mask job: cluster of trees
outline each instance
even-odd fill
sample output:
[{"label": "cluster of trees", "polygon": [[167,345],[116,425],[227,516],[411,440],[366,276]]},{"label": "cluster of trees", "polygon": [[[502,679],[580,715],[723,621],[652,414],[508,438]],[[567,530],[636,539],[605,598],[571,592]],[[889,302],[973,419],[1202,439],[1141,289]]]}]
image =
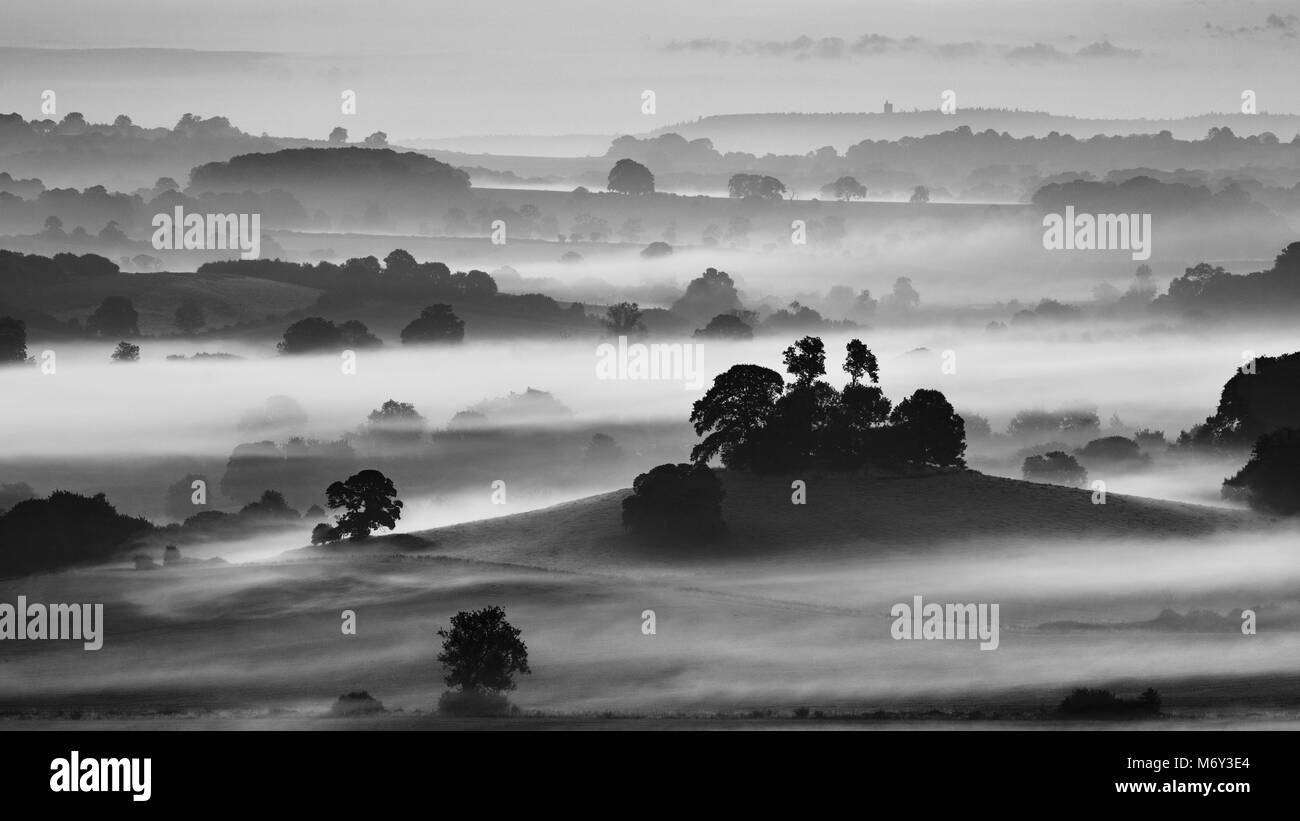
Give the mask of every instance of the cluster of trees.
[{"label": "cluster of trees", "polygon": [[57,253],[51,257],[0,250],[0,285],[21,288],[32,288],[64,281],[74,277],[85,277],[117,275],[120,271],[119,266],[105,257],[94,254]]},{"label": "cluster of trees", "polygon": [[294,323],[287,328],[277,348],[281,354],[305,354],[321,352],[336,352],[346,349],[362,349],[382,346],[382,341],[368,330],[365,324],[357,320],[348,320],[338,324],[324,318],[315,316],[305,318]]},{"label": "cluster of trees", "polygon": [[57,489],[46,498],[30,498],[16,503],[0,517],[0,576],[17,576],[111,558],[154,529],[146,519],[120,515],[102,493],[90,497]]},{"label": "cluster of trees", "polygon": [[460,299],[487,300],[496,295],[498,290],[495,280],[485,272],[477,270],[453,273],[443,262],[417,262],[410,253],[402,249],[394,249],[382,261],[373,256],[352,258],[341,264],[324,261],[316,263],[296,263],[279,260],[228,260],[206,263],[198,267],[198,273],[226,273],[267,279],[342,293],[393,296],[445,296]]},{"label": "cluster of trees", "polygon": [[1243,275],[1235,275],[1218,266],[1203,262],[1185,269],[1184,275],[1171,281],[1167,293],[1156,298],[1152,304],[1152,310],[1162,311],[1221,313],[1284,313],[1289,317],[1300,302],[1300,241],[1289,244],[1279,253],[1270,269]]},{"label": "cluster of trees", "polygon": [[785,370],[795,378],[788,386],[780,373],[758,365],[736,365],[717,377],[705,396],[695,403],[689,420],[703,440],[692,449],[691,460],[702,465],[719,456],[726,467],[772,472],[820,464],[837,466],[902,465],[948,468],[964,466],[965,436],[964,422],[939,390],[920,389],[894,407],[879,387],[877,357],[857,338],[849,342],[843,368],[851,381],[840,391],[821,378],[826,374],[824,346],[820,338],[808,336],[784,351]]},{"label": "cluster of trees", "polygon": [[732,176],[728,183],[728,190],[730,198],[769,200],[782,200],[787,192],[786,186],[778,178],[759,174],[739,173]]}]

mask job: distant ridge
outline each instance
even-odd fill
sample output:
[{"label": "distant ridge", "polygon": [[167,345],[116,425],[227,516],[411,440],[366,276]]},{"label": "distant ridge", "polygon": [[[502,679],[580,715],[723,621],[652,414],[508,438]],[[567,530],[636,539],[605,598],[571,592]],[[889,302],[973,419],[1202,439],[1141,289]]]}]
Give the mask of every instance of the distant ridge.
[{"label": "distant ridge", "polygon": [[758,154],[802,154],[829,145],[840,151],[863,140],[895,140],[907,136],[921,136],[951,130],[964,125],[975,131],[990,129],[1017,137],[1044,136],[1054,131],[1085,139],[1099,134],[1120,135],[1169,131],[1178,139],[1202,139],[1211,126],[1227,126],[1240,137],[1271,131],[1284,143],[1300,132],[1300,114],[1273,114],[1209,113],[1174,119],[1108,119],[1065,116],[1045,112],[1004,109],[970,108],[946,116],[937,110],[841,113],[753,113],[713,115],[656,129],[642,136],[676,133],[689,140],[708,137],[719,152],[740,151]]}]

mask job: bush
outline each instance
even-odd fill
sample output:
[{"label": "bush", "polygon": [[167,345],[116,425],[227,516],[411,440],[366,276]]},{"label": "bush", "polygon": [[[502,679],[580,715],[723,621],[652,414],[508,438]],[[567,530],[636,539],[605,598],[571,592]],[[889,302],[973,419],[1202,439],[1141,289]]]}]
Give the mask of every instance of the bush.
[{"label": "bush", "polygon": [[1128,700],[1119,698],[1110,690],[1100,689],[1078,688],[1063,700],[1058,708],[1059,712],[1074,717],[1097,718],[1136,718],[1160,715],[1162,700],[1157,691],[1149,687],[1136,699]]},{"label": "bush", "polygon": [[1024,480],[1078,487],[1087,482],[1087,472],[1074,457],[1061,451],[1051,451],[1041,456],[1033,456],[1026,458],[1022,466]]},{"label": "bush", "polygon": [[633,495],[622,500],[622,520],[625,527],[635,533],[654,537],[705,541],[721,538],[728,530],[722,519],[721,503],[725,494],[713,470],[704,465],[678,464],[663,464],[637,476],[633,483]]}]

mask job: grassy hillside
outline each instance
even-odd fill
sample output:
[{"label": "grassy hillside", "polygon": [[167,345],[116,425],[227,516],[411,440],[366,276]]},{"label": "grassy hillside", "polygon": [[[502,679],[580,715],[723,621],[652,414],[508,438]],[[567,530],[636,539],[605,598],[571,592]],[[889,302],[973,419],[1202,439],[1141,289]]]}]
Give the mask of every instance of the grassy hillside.
[{"label": "grassy hillside", "polygon": [[[797,477],[764,477],[723,470],[723,515],[732,532],[725,542],[702,549],[644,545],[628,537],[621,526],[621,501],[630,491],[617,491],[536,511],[412,534],[440,555],[560,569],[611,569],[627,563],[663,564],[748,557],[795,559],[922,549],[953,541],[1002,539],[1193,538],[1254,521],[1251,514],[1143,498],[1108,495],[1105,504],[1092,504],[1091,492],[967,472],[905,477],[873,477],[860,474],[811,472]],[[366,550],[404,550],[417,543],[408,535],[374,539]],[[806,505],[791,504],[791,482],[798,477],[807,483]]]}]

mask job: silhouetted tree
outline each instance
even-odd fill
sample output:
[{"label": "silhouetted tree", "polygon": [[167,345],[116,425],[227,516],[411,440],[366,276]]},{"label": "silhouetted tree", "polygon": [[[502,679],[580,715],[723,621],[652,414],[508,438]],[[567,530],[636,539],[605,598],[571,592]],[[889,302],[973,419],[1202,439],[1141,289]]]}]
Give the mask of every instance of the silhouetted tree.
[{"label": "silhouetted tree", "polygon": [[364,145],[373,148],[382,148],[388,146],[388,138],[386,133],[381,131],[376,131],[365,138]]},{"label": "silhouetted tree", "polygon": [[1242,498],[1254,509],[1278,515],[1295,515],[1300,513],[1300,428],[1283,428],[1261,436],[1255,443],[1249,461],[1233,476],[1223,482],[1223,496]]},{"label": "silhouetted tree", "polygon": [[326,490],[328,508],[333,509],[342,509],[346,512],[337,518],[337,528],[340,536],[355,540],[367,537],[373,531],[382,527],[392,529],[400,517],[403,504],[397,497],[393,481],[377,470],[367,469],[354,474],[345,481],[332,483]]},{"label": "silhouetted tree", "polygon": [[0,518],[0,576],[13,576],[93,561],[103,561],[129,548],[132,540],[145,535],[154,528],[147,520],[119,515],[102,493],[89,497],[65,491],[54,491],[48,498],[19,501]]},{"label": "silhouetted tree", "polygon": [[419,317],[403,328],[400,335],[402,344],[458,343],[464,340],[464,323],[453,311],[452,306],[445,304],[436,304],[424,307]]},{"label": "silhouetted tree", "polygon": [[424,432],[425,418],[417,412],[412,404],[389,399],[378,409],[372,411],[367,418],[372,431],[385,435],[417,440]]},{"label": "silhouetted tree", "polygon": [[910,202],[914,204],[923,203],[928,203],[930,200],[930,192],[928,188],[924,186],[916,186],[910,198]]},{"label": "silhouetted tree", "polygon": [[843,367],[850,377],[852,385],[857,385],[864,374],[869,376],[872,383],[878,383],[878,364],[874,353],[863,343],[857,339],[853,339],[847,345],[847,355]]},{"label": "silhouetted tree", "polygon": [[608,189],[615,192],[636,195],[653,194],[655,190],[654,176],[645,166],[633,160],[624,158],[617,161],[608,174]]},{"label": "silhouetted tree", "polygon": [[458,612],[450,621],[450,629],[440,628],[436,634],[443,640],[441,653],[436,657],[445,670],[444,683],[462,693],[498,694],[515,689],[515,674],[530,674],[527,647],[520,637],[521,630],[511,625],[500,607],[490,606],[478,610]]},{"label": "silhouetted tree", "polygon": [[719,538],[728,531],[722,517],[721,503],[724,496],[721,484],[712,470],[704,464],[663,464],[637,476],[633,483],[633,495],[624,498],[622,504],[622,518],[624,526],[634,533],[654,537],[696,541],[706,541]]},{"label": "silhouetted tree", "polygon": [[744,467],[752,455],[749,451],[758,434],[766,425],[774,412],[776,401],[784,389],[784,381],[779,373],[757,365],[742,364],[734,366],[717,376],[705,396],[694,403],[690,419],[696,433],[706,438],[692,448],[690,459],[703,465],[719,454],[727,467]]},{"label": "silhouetted tree", "polygon": [[139,360],[140,350],[139,346],[124,341],[120,341],[111,356],[111,360],[115,362],[135,362]]},{"label": "silhouetted tree", "polygon": [[912,463],[940,467],[964,467],[965,438],[964,422],[941,392],[929,389],[920,389],[898,404],[892,412],[890,420],[904,459]]},{"label": "silhouetted tree", "polygon": [[328,142],[332,144],[343,144],[347,142],[348,136],[348,130],[340,126],[332,129],[328,138]]},{"label": "silhouetted tree", "polygon": [[818,377],[826,375],[824,342],[818,337],[806,336],[784,351],[783,358],[787,372],[794,376],[797,386],[805,387],[812,384]]}]

